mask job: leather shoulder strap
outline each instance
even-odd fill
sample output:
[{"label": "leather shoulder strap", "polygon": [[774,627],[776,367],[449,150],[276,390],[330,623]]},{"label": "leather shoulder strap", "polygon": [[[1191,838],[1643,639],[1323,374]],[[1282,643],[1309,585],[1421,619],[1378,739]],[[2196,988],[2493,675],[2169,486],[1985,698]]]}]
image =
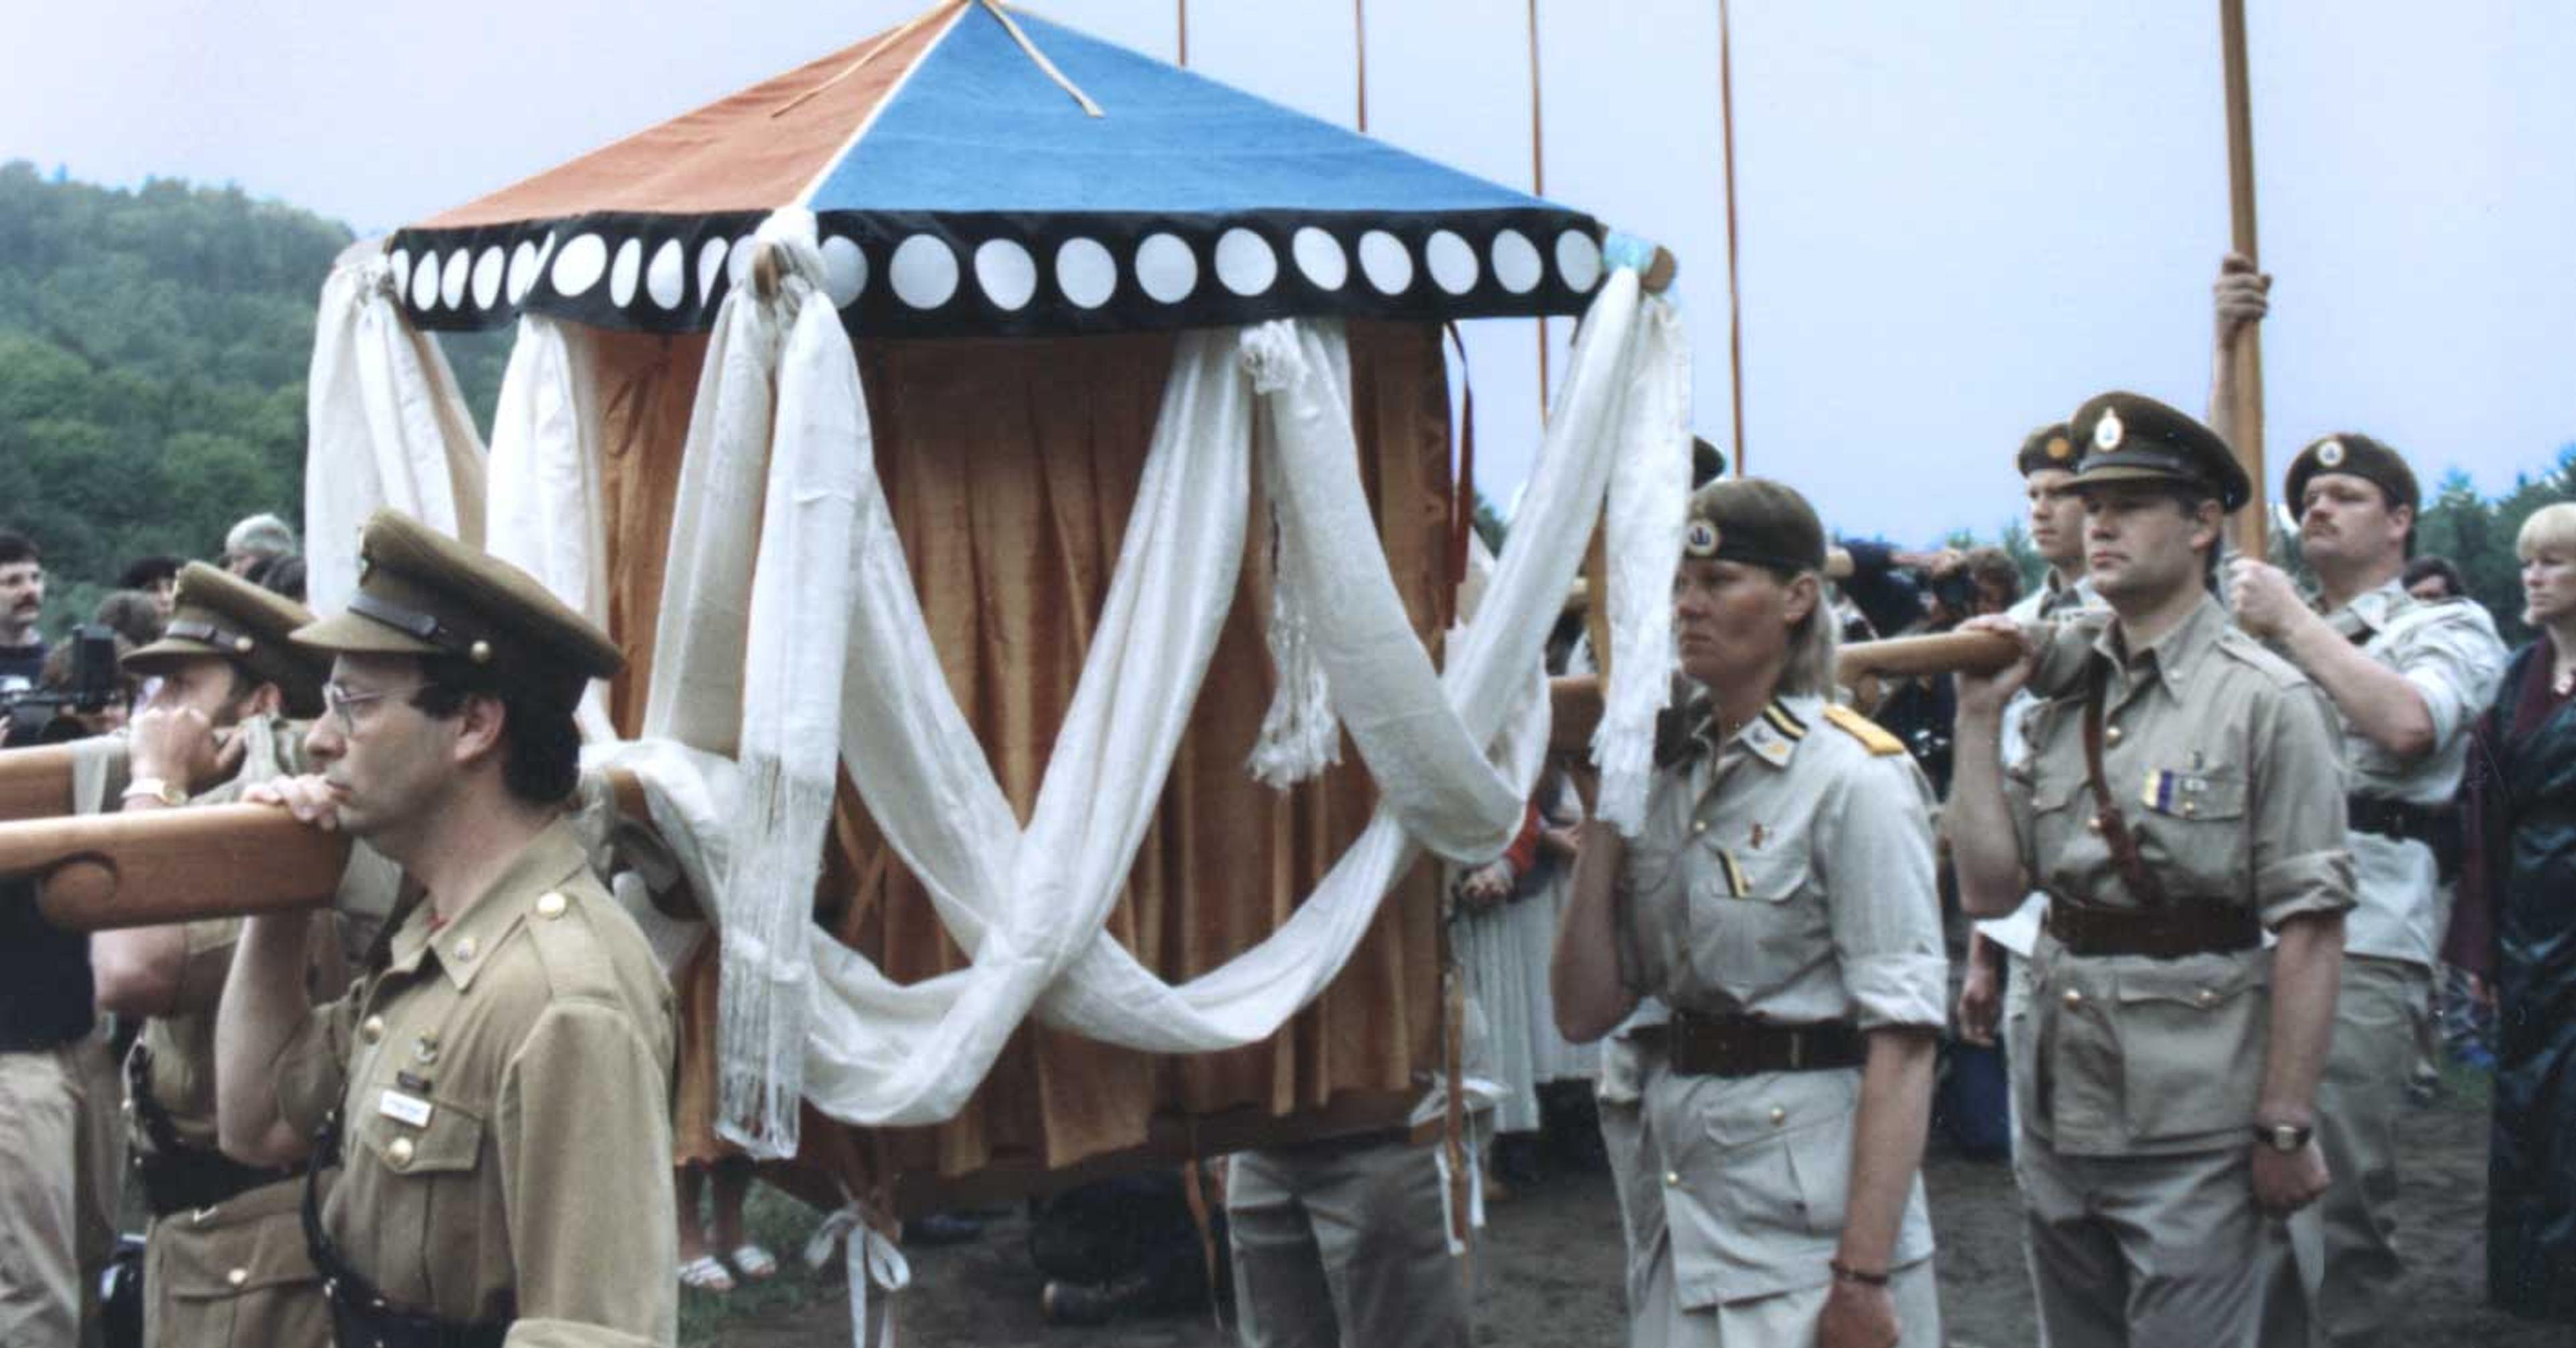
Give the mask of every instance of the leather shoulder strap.
[{"label": "leather shoulder strap", "polygon": [[2168,906],[2167,898],[2154,872],[2144,864],[2135,840],[2105,776],[2103,746],[2109,660],[2097,653],[2087,667],[2083,738],[2089,785],[2097,807],[2096,821],[2126,886],[2141,905],[2158,910]]}]

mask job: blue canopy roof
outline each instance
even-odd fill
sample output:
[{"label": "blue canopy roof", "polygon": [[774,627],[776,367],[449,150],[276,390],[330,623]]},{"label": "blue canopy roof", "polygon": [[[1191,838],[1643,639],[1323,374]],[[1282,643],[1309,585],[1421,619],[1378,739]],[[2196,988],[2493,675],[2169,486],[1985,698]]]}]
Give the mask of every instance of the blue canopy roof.
[{"label": "blue canopy roof", "polygon": [[703,330],[744,268],[736,254],[768,211],[801,204],[818,214],[833,298],[861,334],[927,336],[1126,331],[1332,315],[1429,319],[1578,313],[1600,277],[1600,227],[1588,217],[1065,27],[982,0],[950,0],[906,25],[395,235],[390,245],[414,321],[436,328],[490,327],[530,308],[609,327]]}]

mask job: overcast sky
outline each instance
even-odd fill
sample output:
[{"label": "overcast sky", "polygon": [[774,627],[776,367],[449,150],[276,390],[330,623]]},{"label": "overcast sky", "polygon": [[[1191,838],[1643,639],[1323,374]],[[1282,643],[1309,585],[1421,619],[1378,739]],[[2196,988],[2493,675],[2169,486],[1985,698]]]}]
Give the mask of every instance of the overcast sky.
[{"label": "overcast sky", "polygon": [[[2200,409],[2208,381],[2207,285],[2228,234],[2216,0],[1736,1],[1733,16],[1746,414],[1751,469],[1806,489],[1837,529],[1923,541],[1963,526],[1988,534],[2017,508],[2010,456],[2024,431],[2113,386]],[[2520,0],[2253,0],[2250,31],[2263,262],[2279,279],[2263,349],[2274,479],[2300,443],[2330,429],[2364,429],[2406,450],[2430,479],[2456,465],[2492,492],[2576,439],[2576,4]],[[0,154],[115,185],[160,175],[236,184],[376,231],[423,217],[843,45],[914,12],[912,0],[711,4],[650,0],[454,0],[439,7],[152,0],[87,5],[0,0]],[[1713,441],[1730,438],[1716,0],[1538,0],[1545,194],[1675,250],[1695,354],[1697,422]],[[1400,145],[1523,189],[1532,184],[1529,14],[1519,0],[1365,0],[1368,130]],[[1355,24],[1336,0],[1187,0],[1190,67],[1345,124],[1357,115]],[[1482,486],[1506,500],[1525,477],[1538,423],[1536,324],[1493,319],[1470,333]],[[1032,10],[1166,59],[1177,54],[1179,0],[1048,0]]]}]

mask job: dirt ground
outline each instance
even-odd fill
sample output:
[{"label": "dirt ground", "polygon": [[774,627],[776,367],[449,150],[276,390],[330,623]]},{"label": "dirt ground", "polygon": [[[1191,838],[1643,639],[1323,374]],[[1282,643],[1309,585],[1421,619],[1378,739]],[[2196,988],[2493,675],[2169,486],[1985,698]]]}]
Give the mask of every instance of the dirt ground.
[{"label": "dirt ground", "polygon": [[[2485,1105],[2454,1083],[2447,1102],[2411,1110],[2400,1125],[2406,1166],[2399,1219],[2412,1274],[2395,1342],[2411,1348],[2572,1348],[2576,1332],[2516,1321],[2482,1306]],[[1607,1345],[1618,1341],[1621,1249],[1615,1201],[1606,1176],[1557,1173],[1492,1206],[1479,1260],[1475,1342],[1479,1345]],[[1049,1328],[1038,1316],[1039,1276],[1023,1256],[1024,1223],[1008,1217],[970,1246],[910,1251],[914,1286],[900,1298],[899,1341],[912,1348],[1218,1348],[1232,1342],[1204,1314],[1122,1320],[1101,1328]],[[2008,1165],[1936,1152],[1926,1163],[1931,1206],[1940,1241],[1939,1270],[1948,1340],[1952,1348],[1994,1348],[2035,1343],[2030,1292],[2019,1246],[2016,1202]],[[836,1287],[800,1309],[729,1318],[714,1327],[712,1342],[727,1348],[819,1348],[849,1342],[848,1305]]]}]

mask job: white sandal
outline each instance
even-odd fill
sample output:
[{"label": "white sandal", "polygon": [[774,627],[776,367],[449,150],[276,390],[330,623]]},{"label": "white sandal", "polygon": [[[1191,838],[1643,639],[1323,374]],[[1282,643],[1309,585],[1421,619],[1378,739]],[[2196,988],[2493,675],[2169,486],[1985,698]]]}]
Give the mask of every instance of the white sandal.
[{"label": "white sandal", "polygon": [[756,1243],[747,1242],[732,1251],[731,1261],[735,1269],[746,1279],[753,1281],[763,1281],[775,1275],[779,1268],[778,1261],[772,1253]]},{"label": "white sandal", "polygon": [[710,1293],[729,1293],[736,1285],[732,1274],[721,1261],[712,1255],[701,1255],[679,1264],[677,1271],[678,1281],[682,1287]]}]

